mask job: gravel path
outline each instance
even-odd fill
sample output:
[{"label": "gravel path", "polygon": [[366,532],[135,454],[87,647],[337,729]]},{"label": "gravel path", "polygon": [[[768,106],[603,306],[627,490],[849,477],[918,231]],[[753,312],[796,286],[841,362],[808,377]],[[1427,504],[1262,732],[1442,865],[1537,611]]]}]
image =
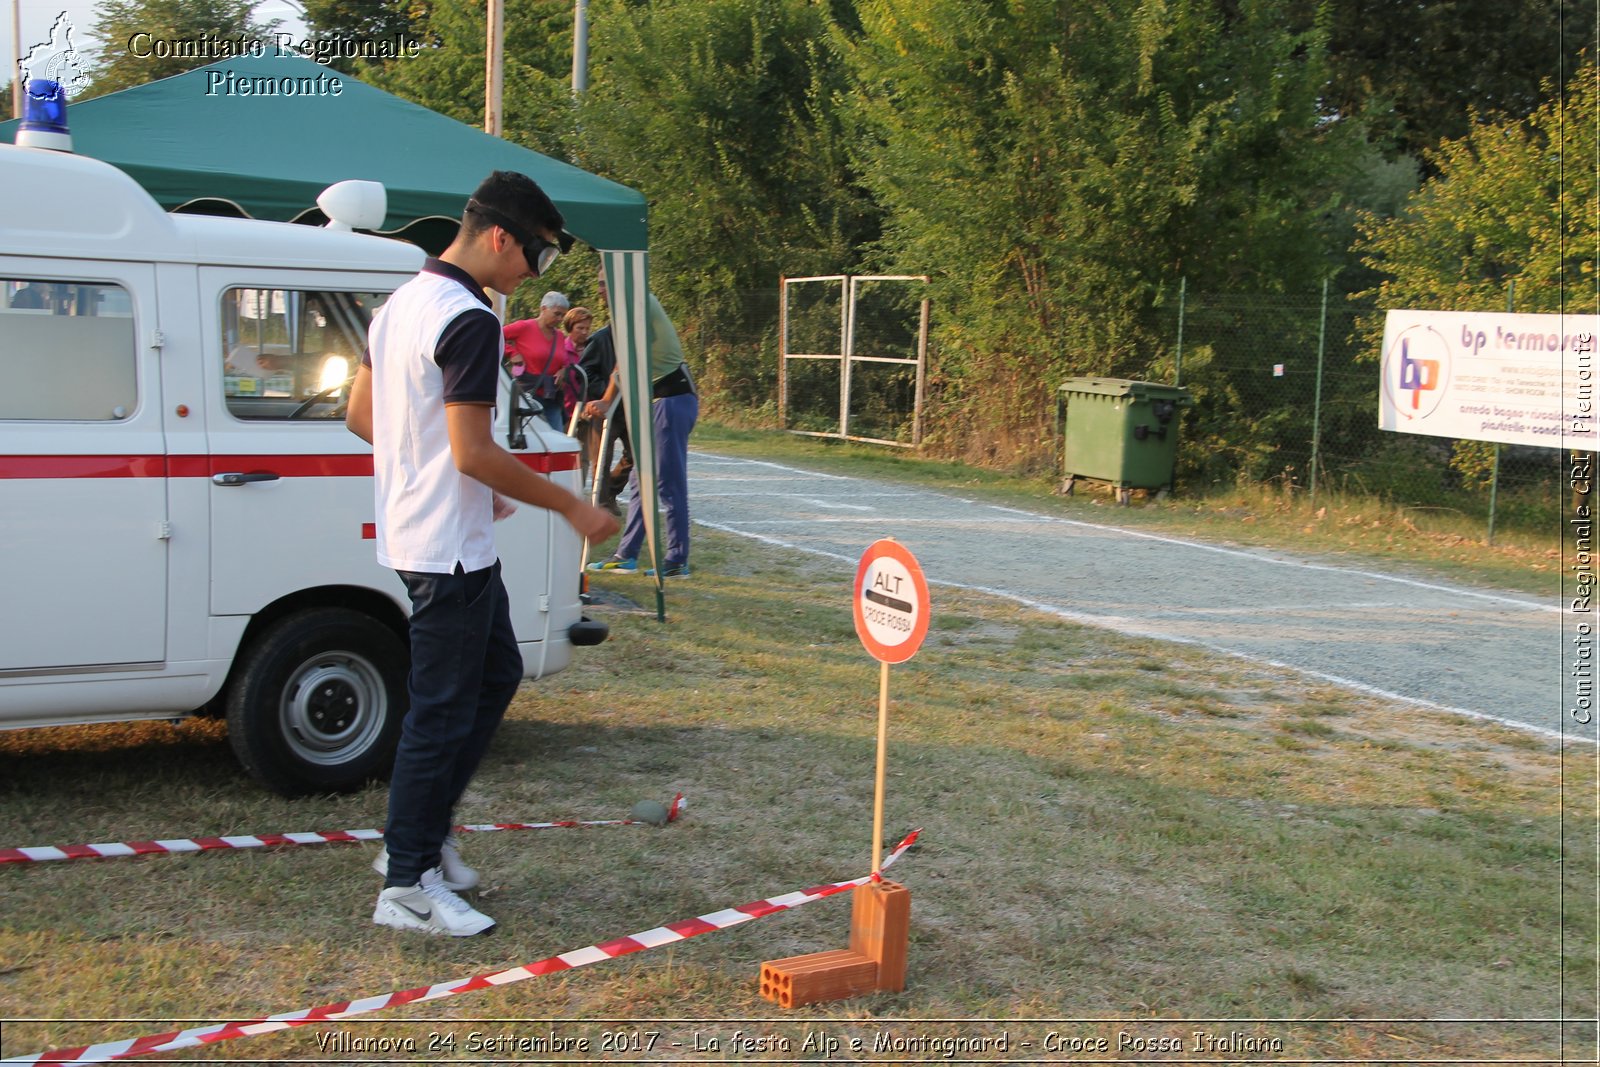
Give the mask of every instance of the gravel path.
[{"label": "gravel path", "polygon": [[1577,728],[1564,715],[1562,607],[1530,596],[1488,592],[1299,558],[1276,550],[1229,547],[1013,509],[935,492],[695,451],[690,457],[691,513],[699,525],[855,565],[870,542],[891,535],[913,551],[932,586],[946,585],[990,593],[1067,619],[1132,635],[1187,642],[1408,703],[1496,721],[1549,736],[1594,741],[1596,727]]}]

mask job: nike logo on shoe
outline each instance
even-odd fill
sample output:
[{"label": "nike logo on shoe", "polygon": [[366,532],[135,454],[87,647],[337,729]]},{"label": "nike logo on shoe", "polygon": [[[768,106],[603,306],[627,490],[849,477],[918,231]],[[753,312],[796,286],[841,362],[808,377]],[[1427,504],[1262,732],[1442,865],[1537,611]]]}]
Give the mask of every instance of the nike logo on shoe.
[{"label": "nike logo on shoe", "polygon": [[396,904],[423,922],[431,921],[433,913],[431,908],[427,910],[418,910],[400,900],[393,900],[392,903]]},{"label": "nike logo on shoe", "polygon": [[455,937],[468,937],[493,929],[495,924],[493,919],[477,910],[446,887],[440,869],[436,867],[424,872],[416,887],[388,887],[381,892],[373,916],[374,922],[380,925]]}]

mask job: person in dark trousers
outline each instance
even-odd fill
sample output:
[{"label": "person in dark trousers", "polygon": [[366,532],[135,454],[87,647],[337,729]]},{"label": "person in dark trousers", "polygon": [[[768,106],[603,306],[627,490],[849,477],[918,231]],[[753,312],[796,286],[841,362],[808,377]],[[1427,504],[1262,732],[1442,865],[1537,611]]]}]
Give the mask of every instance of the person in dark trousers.
[{"label": "person in dark trousers", "polygon": [[[651,423],[656,450],[657,488],[664,512],[666,538],[661,568],[661,578],[689,578],[690,520],[687,477],[688,441],[698,418],[699,400],[676,329],[654,293],[646,293],[645,305],[648,333],[648,372],[652,384]],[[589,564],[588,571],[607,573],[638,573],[637,559],[646,535],[638,482],[639,472],[635,467],[628,481],[633,490],[621,539],[612,557]],[[589,411],[608,403],[621,386],[615,374],[603,400],[586,405]],[[601,295],[607,295],[603,273],[600,279]],[[655,569],[646,569],[643,573],[655,578]]]},{"label": "person in dark trousers", "polygon": [[571,242],[562,215],[536,183],[520,173],[496,171],[469,198],[455,242],[379,308],[369,330],[369,350],[352,384],[346,426],[373,446],[378,562],[397,571],[411,598],[409,699],[391,781],[384,850],[374,865],[386,877],[372,916],[375,924],[458,937],[485,932],[495,923],[456,894],[479,883],[449,834],[456,805],[477,768],[524,674],[494,543],[493,521],[514,511],[513,500],[558,512],[583,537],[601,541],[617,529],[617,520],[534,471],[496,444],[491,425],[505,340],[486,289],[509,294],[525,279],[538,277]]},{"label": "person in dark trousers", "polygon": [[[633,466],[632,451],[623,406],[619,401],[608,418],[605,414],[615,393],[612,383],[616,360],[612,328],[608,325],[593,332],[586,343],[578,365],[583,370],[586,392],[580,404],[579,440],[584,444],[584,469],[599,481],[595,493],[595,503],[620,518],[621,510],[615,499],[626,485]],[[608,468],[615,442],[620,442],[623,454],[615,467]]]}]

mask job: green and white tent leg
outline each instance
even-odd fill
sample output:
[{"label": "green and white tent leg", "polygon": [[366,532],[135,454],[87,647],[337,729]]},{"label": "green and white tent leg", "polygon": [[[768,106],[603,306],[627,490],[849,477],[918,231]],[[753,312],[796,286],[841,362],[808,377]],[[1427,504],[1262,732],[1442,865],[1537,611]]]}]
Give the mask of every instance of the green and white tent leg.
[{"label": "green and white tent leg", "polygon": [[652,405],[646,299],[648,292],[648,255],[645,251],[601,250],[601,259],[606,278],[622,396],[632,444],[650,565],[655,573],[657,620],[665,620],[664,587],[660,564],[656,458],[651,409]]}]

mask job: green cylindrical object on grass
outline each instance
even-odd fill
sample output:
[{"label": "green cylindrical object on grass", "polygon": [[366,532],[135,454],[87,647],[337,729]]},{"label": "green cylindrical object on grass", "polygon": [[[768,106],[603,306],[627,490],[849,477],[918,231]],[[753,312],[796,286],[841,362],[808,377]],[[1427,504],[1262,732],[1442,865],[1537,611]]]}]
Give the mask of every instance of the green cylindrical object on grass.
[{"label": "green cylindrical object on grass", "polygon": [[669,811],[666,805],[654,800],[641,800],[633,806],[630,816],[631,821],[646,823],[657,826],[664,826],[669,820]]}]

